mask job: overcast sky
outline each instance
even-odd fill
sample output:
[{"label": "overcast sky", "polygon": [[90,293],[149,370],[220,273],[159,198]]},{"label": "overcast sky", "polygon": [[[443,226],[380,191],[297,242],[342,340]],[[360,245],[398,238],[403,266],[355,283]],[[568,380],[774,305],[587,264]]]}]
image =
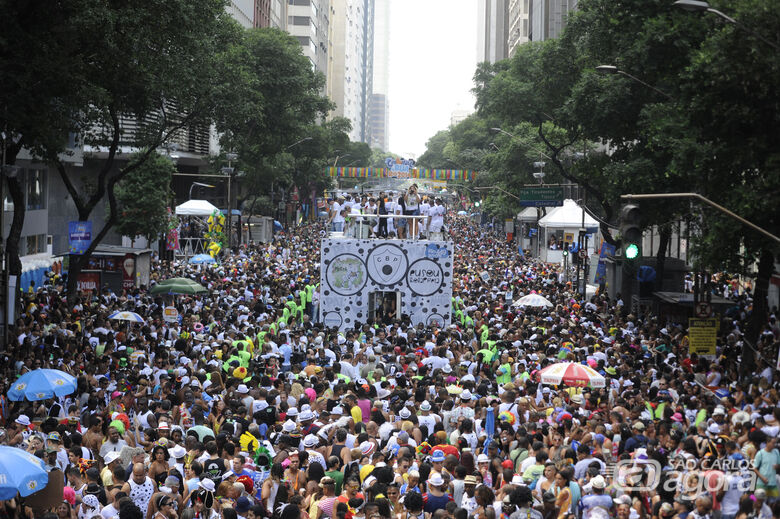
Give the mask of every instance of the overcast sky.
[{"label": "overcast sky", "polygon": [[391,13],[389,102],[390,106],[390,150],[405,157],[421,155],[425,150],[425,142],[438,131],[448,128],[452,112],[457,109],[473,110],[474,100],[470,90],[473,86],[472,78],[476,67],[477,27],[477,2],[473,0],[390,0]]}]

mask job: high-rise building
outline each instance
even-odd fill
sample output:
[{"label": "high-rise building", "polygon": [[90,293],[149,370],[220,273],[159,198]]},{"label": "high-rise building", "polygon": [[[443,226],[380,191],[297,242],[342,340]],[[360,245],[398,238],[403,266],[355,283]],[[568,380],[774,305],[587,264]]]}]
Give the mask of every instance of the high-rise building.
[{"label": "high-rise building", "polygon": [[509,29],[508,0],[478,0],[478,12],[477,19],[478,23],[477,56],[478,61],[494,63],[506,58],[508,54],[507,42]]},{"label": "high-rise building", "polygon": [[226,6],[226,10],[243,28],[250,28],[254,26],[255,10],[255,0],[231,0],[229,4]]},{"label": "high-rise building", "polygon": [[451,112],[450,123],[450,127],[455,126],[469,117],[473,112],[473,110],[469,110],[459,107]]},{"label": "high-rise building", "polygon": [[567,15],[576,8],[578,0],[531,0],[529,19],[530,29],[530,33],[527,38],[531,41],[542,41],[559,37],[565,28]]},{"label": "high-rise building", "polygon": [[508,13],[509,18],[508,21],[509,26],[508,39],[508,56],[513,56],[515,51],[518,46],[529,41],[530,22],[529,18],[530,12],[530,0],[509,0]]},{"label": "high-rise building", "polygon": [[298,39],[301,45],[303,54],[309,58],[314,69],[327,75],[329,47],[329,27],[328,0],[288,0],[287,9],[287,19],[286,30]]},{"label": "high-rise building", "polygon": [[378,148],[384,151],[389,151],[389,48],[390,26],[390,0],[375,0],[373,47],[373,91],[371,95],[369,106],[369,143],[372,148]]},{"label": "high-rise building", "polygon": [[369,126],[368,109],[373,80],[373,44],[374,0],[330,0],[330,40],[331,46],[328,62],[328,96],[337,106],[331,115],[347,117],[352,123],[351,140],[356,141],[368,142]]},{"label": "high-rise building", "polygon": [[286,30],[287,26],[287,0],[254,0],[255,10],[254,26],[262,28],[269,27]]}]

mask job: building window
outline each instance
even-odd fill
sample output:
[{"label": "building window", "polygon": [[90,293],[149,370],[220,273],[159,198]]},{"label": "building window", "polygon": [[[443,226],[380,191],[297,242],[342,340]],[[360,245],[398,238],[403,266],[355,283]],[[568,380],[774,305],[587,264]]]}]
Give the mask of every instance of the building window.
[{"label": "building window", "polygon": [[311,0],[288,0],[288,4],[290,5],[303,6],[308,6],[311,4]]},{"label": "building window", "polygon": [[45,187],[46,174],[45,170],[36,169],[36,170],[28,170],[27,181],[27,210],[40,210],[46,208],[46,185]]},{"label": "building window", "polygon": [[[47,251],[47,235],[42,234],[40,235],[31,235],[26,237],[26,249],[25,254],[28,255],[43,253]],[[21,250],[21,243],[20,248]]]},{"label": "building window", "polygon": [[288,24],[298,26],[313,25],[309,17],[295,16],[288,16]]}]

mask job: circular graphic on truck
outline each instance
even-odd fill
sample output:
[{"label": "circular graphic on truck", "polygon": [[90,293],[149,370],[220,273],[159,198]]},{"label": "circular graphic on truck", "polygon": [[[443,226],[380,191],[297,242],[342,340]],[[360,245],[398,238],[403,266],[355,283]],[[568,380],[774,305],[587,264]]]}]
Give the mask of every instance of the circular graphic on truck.
[{"label": "circular graphic on truck", "polygon": [[360,291],[365,286],[367,279],[367,275],[366,268],[362,260],[358,257],[352,254],[340,254],[332,259],[328,265],[326,272],[326,277],[327,285],[336,293],[343,296],[353,295]]}]

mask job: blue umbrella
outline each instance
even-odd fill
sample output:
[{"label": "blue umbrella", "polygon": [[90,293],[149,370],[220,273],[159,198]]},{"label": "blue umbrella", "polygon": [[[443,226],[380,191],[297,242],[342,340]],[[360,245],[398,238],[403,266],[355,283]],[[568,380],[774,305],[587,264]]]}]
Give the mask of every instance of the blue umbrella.
[{"label": "blue umbrella", "polygon": [[462,210],[457,212],[458,215],[467,215],[468,213],[466,211]]},{"label": "blue umbrella", "polygon": [[213,264],[217,262],[211,255],[207,254],[200,254],[193,256],[189,259],[189,263],[194,264]]},{"label": "blue umbrella", "polygon": [[275,220],[274,221],[274,230],[283,230],[283,226],[282,225],[279,221]]},{"label": "blue umbrella", "polygon": [[26,399],[32,401],[37,401],[52,398],[55,396],[65,396],[76,392],[77,383],[76,378],[60,370],[46,369],[38,369],[29,372],[23,375],[12,383],[7,395],[10,400],[15,401],[20,401]]},{"label": "blue umbrella", "polygon": [[17,493],[24,497],[43,489],[48,483],[48,473],[45,468],[43,461],[30,453],[18,448],[5,446],[0,446],[0,501],[9,500],[16,497]]}]

